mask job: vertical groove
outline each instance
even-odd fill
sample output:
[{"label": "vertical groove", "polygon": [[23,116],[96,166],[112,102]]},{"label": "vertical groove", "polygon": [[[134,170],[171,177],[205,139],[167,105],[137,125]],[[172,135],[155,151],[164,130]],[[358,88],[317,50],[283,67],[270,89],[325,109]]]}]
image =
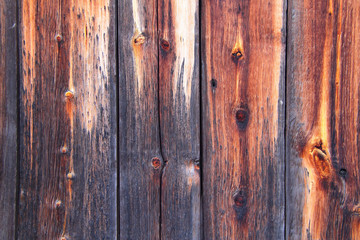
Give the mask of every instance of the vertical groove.
[{"label": "vertical groove", "polygon": [[159,175],[160,180],[160,184],[159,189],[160,187],[159,194],[159,239],[161,240],[162,238],[162,226],[161,228],[162,222],[162,187],[163,173],[166,165],[166,161],[165,161],[163,152],[162,147],[161,131],[160,108],[160,58],[159,37],[159,12],[158,8],[159,4],[159,0],[157,0],[156,3],[156,14],[157,24],[156,29],[157,33],[156,35],[157,57],[157,65],[158,69],[157,74],[157,90],[158,94],[157,99],[158,119],[158,121],[159,127],[158,125],[159,133],[159,146],[161,158],[163,163],[162,166],[160,176]]},{"label": "vertical groove", "polygon": [[119,11],[118,6],[119,8],[118,0],[115,0],[115,42],[116,40],[115,47],[116,51],[115,55],[116,59],[116,74],[115,78],[116,88],[116,114],[115,112],[116,118],[116,148],[115,152],[116,152],[117,179],[116,184],[117,182],[116,191],[116,233],[117,239],[120,239],[120,203],[120,168],[120,159],[119,146],[120,148],[119,141],[120,143],[119,134],[120,127],[119,120],[120,122],[119,113],[120,104],[119,102],[120,98],[119,97],[119,62],[119,22],[118,24],[119,18]]},{"label": "vertical groove", "polygon": [[199,99],[200,97],[199,104],[199,108],[200,114],[199,112],[200,134],[200,158],[199,162],[200,166],[200,207],[201,208],[200,213],[200,222],[201,220],[200,227],[201,227],[200,232],[200,238],[203,239],[204,237],[204,214],[203,193],[203,145],[204,145],[202,137],[203,135],[203,123],[202,125],[203,117],[202,95],[202,51],[202,46],[201,42],[202,36],[201,26],[202,12],[202,2],[203,1],[199,0],[199,11],[198,15],[199,27],[199,34],[198,38],[199,44]]},{"label": "vertical groove", "polygon": [[15,6],[16,4],[16,57],[17,67],[16,71],[17,87],[16,95],[17,107],[17,111],[16,118],[17,116],[16,124],[17,122],[16,137],[16,144],[17,142],[16,151],[17,149],[16,158],[16,186],[15,207],[15,221],[14,232],[15,230],[14,237],[16,239],[18,239],[18,223],[19,219],[20,197],[20,86],[20,41],[19,43],[20,37],[20,18],[19,14],[20,14],[19,8],[20,4],[20,0],[17,0]]},{"label": "vertical groove", "polygon": [[285,34],[286,39],[285,44],[285,61],[284,92],[284,107],[285,111],[284,114],[285,118],[284,125],[284,194],[284,239],[286,239],[287,233],[287,157],[287,125],[288,116],[287,107],[287,80],[288,68],[287,59],[288,53],[287,55],[288,45],[288,31],[289,7],[288,0],[285,0],[286,7],[285,16],[286,31]]}]

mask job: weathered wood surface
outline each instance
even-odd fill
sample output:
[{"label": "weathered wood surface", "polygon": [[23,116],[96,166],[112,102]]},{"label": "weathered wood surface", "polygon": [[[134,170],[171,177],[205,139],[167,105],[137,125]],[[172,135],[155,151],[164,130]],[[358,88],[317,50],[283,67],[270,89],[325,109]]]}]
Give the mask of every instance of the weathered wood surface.
[{"label": "weathered wood surface", "polygon": [[0,239],[14,239],[15,235],[15,214],[16,192],[17,166],[17,78],[17,53],[16,2],[11,0],[0,0]]},{"label": "weathered wood surface", "polygon": [[286,234],[288,239],[360,239],[360,233],[360,200],[359,189],[360,185],[359,158],[360,145],[359,140],[360,124],[359,126],[360,62],[360,2],[356,0],[317,1],[313,0],[289,0],[288,21],[288,53],[287,96],[287,182],[287,229]]},{"label": "weathered wood surface", "polygon": [[202,66],[203,140],[203,179],[204,239],[284,239],[284,217],[285,198],[284,186],[285,169],[284,164],[284,108],[285,56],[286,2],[282,0],[270,1],[238,1],[226,0],[220,1],[202,0],[201,41]]},{"label": "weathered wood surface", "polygon": [[157,5],[155,0],[120,0],[119,5],[119,104],[119,165],[120,187],[119,191],[120,211],[120,239],[160,239],[160,179],[163,160],[161,155],[160,142],[158,100],[158,48],[157,25]]},{"label": "weathered wood surface", "polygon": [[116,160],[116,120],[115,1],[111,0],[90,1],[84,0],[70,1],[21,0],[19,9],[20,29],[20,201],[17,230],[19,239],[116,239],[116,183],[117,179]]},{"label": "weathered wood surface", "polygon": [[200,117],[199,41],[199,2],[191,0],[160,0],[158,4],[159,42],[160,46],[159,53],[159,97],[161,144],[162,153],[165,163],[162,176],[161,195],[161,239],[200,239],[201,229],[200,225],[201,221],[200,180]]}]

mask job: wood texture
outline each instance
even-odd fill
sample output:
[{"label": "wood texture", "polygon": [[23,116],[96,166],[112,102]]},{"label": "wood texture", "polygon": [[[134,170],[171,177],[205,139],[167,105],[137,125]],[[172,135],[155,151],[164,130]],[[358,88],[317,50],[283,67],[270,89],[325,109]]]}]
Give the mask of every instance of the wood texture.
[{"label": "wood texture", "polygon": [[116,235],[116,181],[117,176],[116,161],[116,129],[115,26],[115,1],[108,0],[92,1],[81,0],[70,1],[21,0],[20,5],[20,41],[21,45],[20,64],[20,110],[20,199],[18,231],[18,239],[114,239]]},{"label": "wood texture", "polygon": [[155,0],[120,0],[119,5],[119,133],[120,188],[119,192],[120,208],[120,239],[159,239],[160,229],[160,179],[163,162],[160,149],[159,117],[158,106],[158,48],[157,25],[157,5]]},{"label": "wood texture", "polygon": [[199,87],[200,83],[199,76],[199,2],[190,0],[160,0],[158,5],[159,39],[160,48],[159,53],[159,95],[161,144],[163,157],[166,164],[163,170],[161,194],[161,239],[200,239],[201,229],[200,225],[201,221],[200,186],[200,108]]},{"label": "wood texture", "polygon": [[355,0],[350,1],[340,0],[328,1],[300,0],[289,0],[288,46],[287,123],[288,127],[287,136],[287,239],[360,239],[359,198],[360,175],[359,170],[359,154],[360,148],[359,137],[360,127],[359,123],[360,111],[359,102],[360,86],[359,82],[360,46],[360,2]]},{"label": "wood texture", "polygon": [[15,235],[15,214],[16,192],[17,166],[17,78],[17,50],[16,6],[16,2],[11,0],[0,0],[0,227],[0,239],[14,239]]},{"label": "wood texture", "polygon": [[284,178],[285,174],[284,163],[284,108],[285,54],[286,4],[283,0],[263,1],[202,0],[202,17],[201,40],[202,66],[203,140],[203,179],[204,239],[284,239],[284,218]]}]

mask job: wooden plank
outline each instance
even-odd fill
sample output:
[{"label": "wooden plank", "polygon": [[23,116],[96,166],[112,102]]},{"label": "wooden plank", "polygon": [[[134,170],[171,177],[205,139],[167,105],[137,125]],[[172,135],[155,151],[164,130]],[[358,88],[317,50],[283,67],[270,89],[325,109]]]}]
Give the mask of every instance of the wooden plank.
[{"label": "wooden plank", "polygon": [[202,0],[202,21],[201,35],[202,65],[203,137],[203,181],[204,239],[284,239],[284,219],[284,178],[285,174],[284,163],[284,106],[285,26],[286,1],[280,0],[271,1],[261,0],[251,1],[213,0]]},{"label": "wooden plank", "polygon": [[360,60],[360,2],[355,0],[348,1],[344,0],[325,1],[305,0],[289,0],[289,17],[287,93],[287,127],[287,170],[287,235],[288,239],[360,239],[359,199],[360,173],[359,175],[360,127],[359,121],[360,113],[360,86],[359,82],[360,74],[359,66]]},{"label": "wooden plank", "polygon": [[17,61],[17,46],[16,7],[16,1],[8,0],[0,0],[0,227],[0,239],[15,239],[15,215],[17,166]]},{"label": "wooden plank", "polygon": [[166,164],[162,176],[161,203],[161,239],[200,239],[201,230],[200,225],[201,221],[200,212],[201,208],[200,199],[200,134],[199,59],[199,1],[187,0],[163,0],[158,3],[159,39],[160,44],[159,59],[159,98],[162,154]]},{"label": "wooden plank", "polygon": [[85,0],[69,1],[21,0],[20,5],[20,41],[21,45],[20,96],[20,201],[18,235],[19,239],[116,239],[116,178],[117,174],[116,163],[116,99],[115,22],[115,1],[111,0],[89,1]]},{"label": "wooden plank", "polygon": [[159,118],[158,107],[158,56],[157,23],[157,0],[120,0],[119,5],[119,99],[119,129],[120,187],[119,191],[120,209],[120,239],[159,239],[160,227],[159,223],[160,217],[160,180],[162,160],[160,149]]}]

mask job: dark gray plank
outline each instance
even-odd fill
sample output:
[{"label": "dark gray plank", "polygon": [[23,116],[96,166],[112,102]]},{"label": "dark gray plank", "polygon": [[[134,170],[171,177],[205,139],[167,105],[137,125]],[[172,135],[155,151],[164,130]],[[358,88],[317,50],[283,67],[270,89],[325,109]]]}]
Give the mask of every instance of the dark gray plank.
[{"label": "dark gray plank", "polygon": [[191,0],[180,1],[176,0],[160,0],[158,5],[159,39],[160,48],[159,57],[159,83],[161,142],[163,156],[166,163],[162,176],[161,203],[161,239],[201,239],[201,226],[200,175],[200,106],[199,87],[200,83],[199,76],[199,2]]},{"label": "dark gray plank", "polygon": [[15,215],[17,167],[17,61],[17,46],[16,5],[16,1],[10,0],[0,0],[0,227],[0,239],[14,239],[15,235]]},{"label": "dark gray plank", "polygon": [[120,188],[119,192],[120,208],[120,239],[159,239],[160,222],[160,175],[163,161],[161,155],[160,146],[158,102],[158,73],[157,8],[156,0],[119,0],[119,7],[119,126],[119,134]]},{"label": "dark gray plank", "polygon": [[116,239],[116,178],[117,174],[116,163],[116,120],[115,1],[111,0],[89,1],[70,1],[22,0],[20,7],[20,42],[21,46],[20,59],[21,66],[20,73],[20,199],[18,235],[19,239]]}]

